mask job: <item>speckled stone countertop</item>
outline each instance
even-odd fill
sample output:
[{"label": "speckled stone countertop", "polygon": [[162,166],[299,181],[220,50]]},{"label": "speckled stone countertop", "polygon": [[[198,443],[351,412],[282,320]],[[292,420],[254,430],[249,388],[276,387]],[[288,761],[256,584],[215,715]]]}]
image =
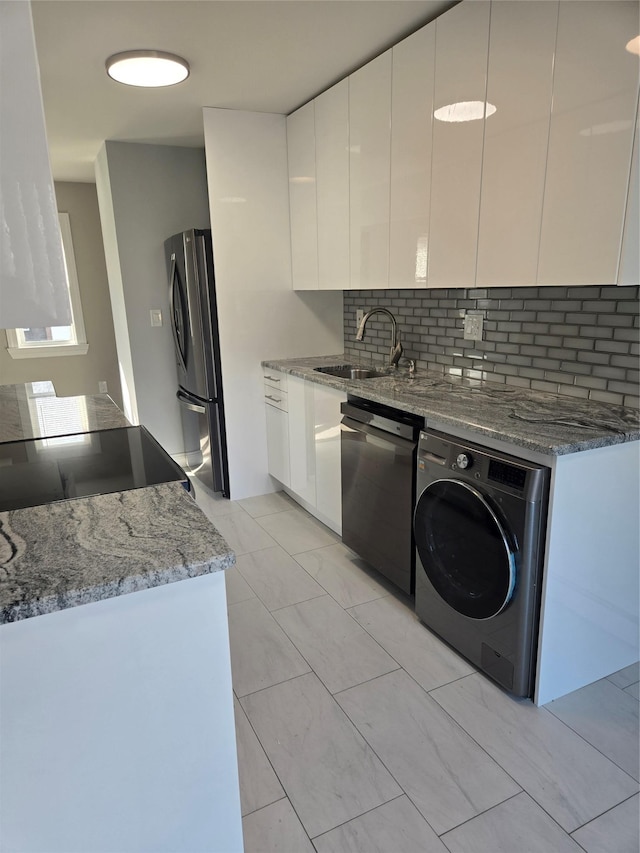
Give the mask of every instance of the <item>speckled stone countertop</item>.
[{"label": "speckled stone countertop", "polygon": [[[54,397],[52,383],[26,383],[22,385],[0,385],[0,443],[29,439],[46,438],[70,434],[130,426],[130,423],[108,394],[67,397]],[[46,385],[51,386],[51,392],[39,390]]]},{"label": "speckled stone countertop", "polygon": [[223,538],[179,483],[169,483],[140,489],[61,502],[0,513],[0,625],[226,569],[235,564],[235,556]]},{"label": "speckled stone countertop", "polygon": [[368,379],[348,380],[317,372],[316,367],[348,362],[342,354],[300,359],[262,361],[263,367],[275,369],[364,398],[423,416],[427,419],[427,426],[446,431],[447,427],[467,430],[478,435],[478,440],[485,436],[546,455],[557,456],[640,439],[640,414],[638,410],[535,391],[487,381],[465,380],[423,370],[411,379],[405,369]]}]

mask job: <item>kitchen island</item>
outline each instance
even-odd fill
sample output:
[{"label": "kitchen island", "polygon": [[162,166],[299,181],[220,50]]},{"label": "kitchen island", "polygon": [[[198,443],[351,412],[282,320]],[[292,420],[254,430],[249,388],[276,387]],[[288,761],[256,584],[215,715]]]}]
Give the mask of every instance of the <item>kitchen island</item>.
[{"label": "kitchen island", "polygon": [[108,394],[57,397],[52,382],[46,381],[11,385],[0,385],[0,443],[57,436],[130,426],[130,423]]},{"label": "kitchen island", "polygon": [[231,550],[179,482],[0,512],[0,766],[0,851],[76,851],[242,851],[242,840],[224,575],[236,560]]},{"label": "kitchen island", "polygon": [[425,371],[412,377],[406,370],[388,371],[369,378],[353,380],[336,377],[315,369],[348,362],[342,354],[320,357],[263,361],[263,366],[358,397],[425,417],[425,427],[549,467],[550,489],[547,521],[534,702],[544,704],[638,661],[640,651],[638,646],[640,611],[638,518],[640,514],[640,418],[638,410],[555,395],[487,381],[465,380]]}]

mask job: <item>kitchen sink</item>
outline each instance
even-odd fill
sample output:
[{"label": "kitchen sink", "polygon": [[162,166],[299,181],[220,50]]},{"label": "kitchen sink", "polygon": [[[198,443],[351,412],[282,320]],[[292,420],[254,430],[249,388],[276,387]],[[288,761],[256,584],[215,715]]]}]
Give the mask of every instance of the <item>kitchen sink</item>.
[{"label": "kitchen sink", "polygon": [[352,379],[362,379],[369,378],[381,375],[378,371],[349,364],[343,364],[341,365],[333,365],[318,367],[314,369],[317,372],[323,373],[341,378]]}]

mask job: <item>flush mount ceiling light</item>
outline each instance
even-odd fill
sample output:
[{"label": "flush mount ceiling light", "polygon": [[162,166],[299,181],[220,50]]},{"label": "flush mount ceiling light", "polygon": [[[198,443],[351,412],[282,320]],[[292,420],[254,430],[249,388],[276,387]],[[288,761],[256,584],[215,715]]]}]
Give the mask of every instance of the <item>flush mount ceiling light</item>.
[{"label": "flush mount ceiling light", "polygon": [[174,85],[189,77],[189,65],[185,60],[178,56],[169,53],[153,50],[134,50],[114,54],[106,60],[106,69],[109,76],[113,79],[127,85],[142,87],[161,87]]},{"label": "flush mount ceiling light", "polygon": [[631,53],[635,54],[640,55],[640,34],[630,40],[626,45],[626,50]]},{"label": "flush mount ceiling light", "polygon": [[442,107],[434,111],[434,117],[438,120],[446,122],[463,122],[483,119],[494,114],[497,108],[492,104],[479,101],[467,101],[450,104]]}]

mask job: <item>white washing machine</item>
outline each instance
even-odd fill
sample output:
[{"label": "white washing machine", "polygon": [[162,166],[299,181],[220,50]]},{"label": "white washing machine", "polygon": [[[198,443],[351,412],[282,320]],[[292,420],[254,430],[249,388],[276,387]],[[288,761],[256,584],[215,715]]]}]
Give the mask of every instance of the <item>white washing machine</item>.
[{"label": "white washing machine", "polygon": [[529,697],[533,695],[550,470],[542,466],[431,430],[420,433],[414,521],[416,553],[415,611],[422,622],[484,673],[515,695]]}]

